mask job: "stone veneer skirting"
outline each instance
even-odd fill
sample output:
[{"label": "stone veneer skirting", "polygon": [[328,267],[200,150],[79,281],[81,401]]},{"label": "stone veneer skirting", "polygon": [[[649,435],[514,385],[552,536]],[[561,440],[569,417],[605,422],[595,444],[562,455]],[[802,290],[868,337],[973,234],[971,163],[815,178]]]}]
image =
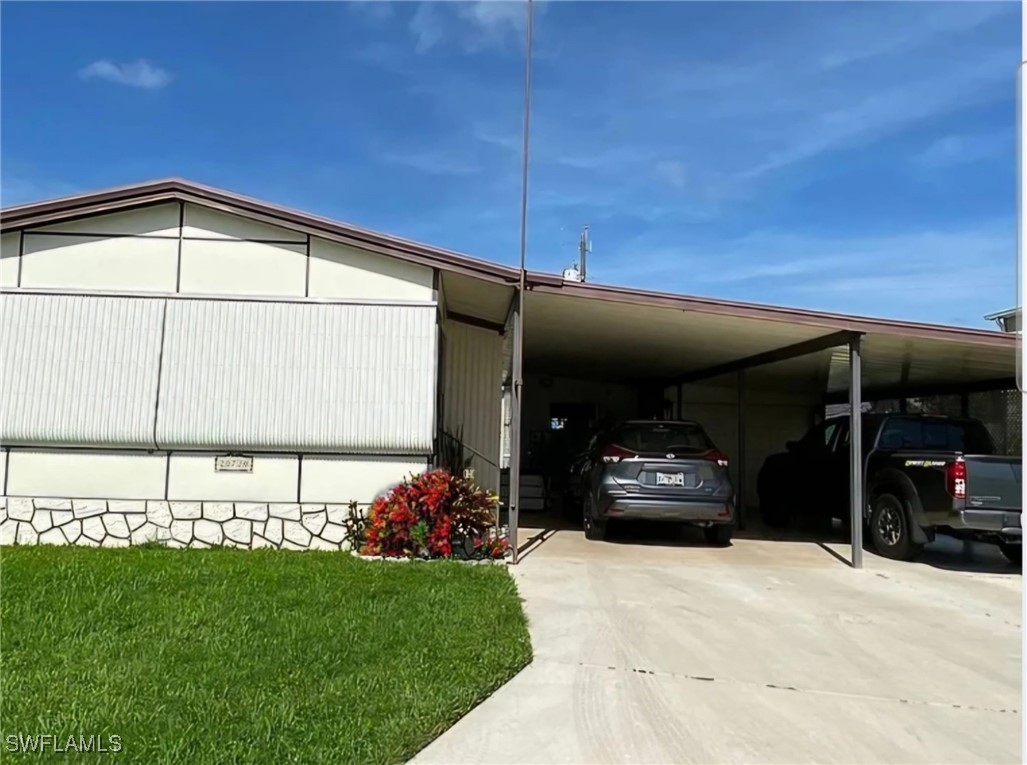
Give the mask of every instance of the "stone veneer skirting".
[{"label": "stone veneer skirting", "polygon": [[70,544],[105,547],[123,547],[157,541],[169,547],[228,547],[337,550],[349,548],[344,524],[350,513],[349,505],[209,502],[87,500],[79,499],[0,497],[0,545],[21,544]]}]

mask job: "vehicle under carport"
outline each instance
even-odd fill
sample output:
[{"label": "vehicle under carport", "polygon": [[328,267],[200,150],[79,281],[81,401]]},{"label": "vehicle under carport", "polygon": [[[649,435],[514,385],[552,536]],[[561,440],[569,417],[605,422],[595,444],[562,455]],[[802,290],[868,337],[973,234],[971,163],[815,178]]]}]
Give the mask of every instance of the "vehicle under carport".
[{"label": "vehicle under carport", "polygon": [[[741,524],[751,523],[756,506],[756,477],[764,458],[803,434],[824,412],[825,405],[845,400],[848,411],[862,411],[863,402],[950,394],[965,402],[971,393],[1015,389],[1016,337],[1002,332],[860,317],[642,291],[569,281],[546,274],[528,273],[522,310],[515,299],[512,306],[508,381],[511,387],[510,470],[512,476],[538,471],[565,471],[568,455],[588,431],[601,423],[633,417],[689,418],[701,421],[718,447],[731,456],[731,474],[737,490]],[[850,515],[863,505],[860,429],[855,427],[850,446]],[[519,480],[511,480],[508,494],[513,547],[521,505]],[[862,566],[862,523],[852,523],[851,564]]]}]

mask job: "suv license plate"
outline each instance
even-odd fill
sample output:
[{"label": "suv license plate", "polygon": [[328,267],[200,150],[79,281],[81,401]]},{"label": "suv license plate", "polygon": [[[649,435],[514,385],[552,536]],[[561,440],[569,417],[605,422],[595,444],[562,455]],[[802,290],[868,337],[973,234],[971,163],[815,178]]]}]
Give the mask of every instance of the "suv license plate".
[{"label": "suv license plate", "polygon": [[656,485],[677,486],[685,486],[684,473],[678,473],[670,474],[656,472]]}]

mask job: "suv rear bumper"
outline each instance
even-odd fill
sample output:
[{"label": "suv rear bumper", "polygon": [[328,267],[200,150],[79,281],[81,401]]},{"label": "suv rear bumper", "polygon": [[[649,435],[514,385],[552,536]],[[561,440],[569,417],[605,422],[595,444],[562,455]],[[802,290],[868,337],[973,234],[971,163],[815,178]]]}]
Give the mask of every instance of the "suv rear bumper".
[{"label": "suv rear bumper", "polygon": [[633,497],[620,496],[616,497],[605,496],[600,498],[599,511],[603,518],[615,518],[711,524],[724,524],[733,523],[735,519],[734,507],[732,503],[697,500],[681,500],[658,497],[654,498],[637,496]]}]

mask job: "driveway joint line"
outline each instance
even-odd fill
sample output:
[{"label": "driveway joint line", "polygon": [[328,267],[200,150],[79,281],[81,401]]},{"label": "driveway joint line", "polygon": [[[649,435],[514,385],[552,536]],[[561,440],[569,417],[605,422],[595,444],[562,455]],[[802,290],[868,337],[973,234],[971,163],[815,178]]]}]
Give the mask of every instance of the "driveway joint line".
[{"label": "driveway joint line", "polygon": [[[925,700],[834,691],[824,689],[802,688],[782,684],[764,683],[726,678],[662,671],[640,668],[629,668],[583,662],[576,662],[577,666],[588,668],[635,674],[681,679],[694,681],[741,685],[778,690],[829,696],[858,700],[879,701],[917,706],[938,707],[981,712],[1020,715],[1020,709],[987,707],[949,702]],[[536,659],[532,664],[544,662],[571,664],[550,659]]]}]

